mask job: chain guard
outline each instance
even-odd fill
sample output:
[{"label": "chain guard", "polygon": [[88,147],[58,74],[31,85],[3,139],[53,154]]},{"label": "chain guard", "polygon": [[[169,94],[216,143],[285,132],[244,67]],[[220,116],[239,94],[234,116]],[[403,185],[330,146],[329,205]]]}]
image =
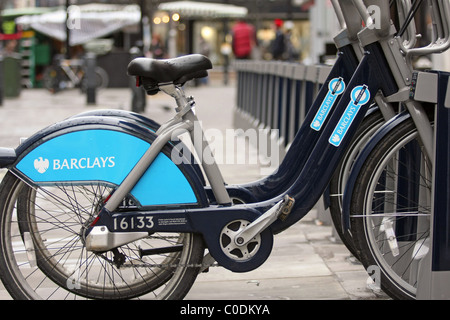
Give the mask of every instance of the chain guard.
[{"label": "chain guard", "polygon": [[233,272],[248,272],[256,269],[264,263],[271,254],[273,246],[273,235],[271,229],[268,228],[254,238],[244,246],[241,247],[235,244],[234,239],[234,235],[238,234],[242,229],[250,223],[249,221],[240,219],[228,222],[223,228],[221,232],[217,233],[219,239],[217,239],[218,246],[214,246],[214,248],[209,247],[211,255],[215,258],[219,265]]}]

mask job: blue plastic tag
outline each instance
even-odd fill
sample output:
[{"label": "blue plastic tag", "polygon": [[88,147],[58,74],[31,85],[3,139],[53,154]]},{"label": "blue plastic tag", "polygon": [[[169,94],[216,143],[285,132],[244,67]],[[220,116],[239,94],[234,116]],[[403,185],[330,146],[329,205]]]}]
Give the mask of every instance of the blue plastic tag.
[{"label": "blue plastic tag", "polygon": [[311,128],[317,131],[320,131],[331,110],[337,99],[345,90],[345,83],[342,77],[338,78],[335,78],[329,82],[329,90],[318,111],[316,115],[311,124]]},{"label": "blue plastic tag", "polygon": [[359,111],[361,107],[370,101],[370,93],[367,85],[362,85],[354,88],[351,93],[351,100],[329,140],[329,143],[336,147],[339,147],[343,139],[347,133],[349,128],[354,120]]}]

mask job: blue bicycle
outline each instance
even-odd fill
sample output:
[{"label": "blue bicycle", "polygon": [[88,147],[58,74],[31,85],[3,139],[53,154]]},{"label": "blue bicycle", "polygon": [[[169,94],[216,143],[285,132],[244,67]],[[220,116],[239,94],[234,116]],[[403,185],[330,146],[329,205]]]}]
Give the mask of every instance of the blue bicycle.
[{"label": "blue bicycle", "polygon": [[[414,128],[420,129],[421,145],[432,148],[427,139],[427,129],[432,129],[426,113],[412,112],[423,110],[422,104],[405,99],[404,90],[411,88],[404,75],[411,73],[410,66],[395,58],[404,53],[384,46],[395,38],[388,20],[382,23],[383,29],[372,28],[363,1],[341,1],[340,6],[346,13],[352,10],[364,19],[367,26],[357,36],[364,53],[358,59],[353,41],[343,42],[339,46],[339,58],[319,94],[279,170],[265,179],[245,185],[230,186],[225,183],[198,122],[194,100],[186,95],[182,88],[187,81],[205,76],[212,65],[205,56],[191,55],[168,60],[136,59],[129,64],[129,74],[135,76],[150,96],[161,91],[175,98],[177,115],[162,125],[134,114],[113,111],[76,116],[44,129],[28,139],[16,149],[0,149],[0,166],[9,169],[0,187],[0,276],[6,288],[14,299],[59,299],[83,297],[90,299],[136,298],[181,299],[187,294],[198,274],[214,263],[234,272],[248,272],[261,266],[270,255],[274,236],[301,220],[314,206],[323,193],[378,93],[404,103],[414,115]],[[209,160],[199,163],[177,137],[185,133],[190,134],[197,155]],[[446,1],[434,6],[443,10],[439,17],[449,19],[449,5]],[[367,193],[350,192],[356,202],[370,197]],[[380,1],[380,9],[389,18],[389,1]],[[396,119],[388,128],[399,128],[404,122]],[[378,174],[385,163],[369,168]],[[438,46],[439,51],[449,47],[445,41]],[[333,96],[332,108],[327,108],[329,97]],[[377,215],[388,212],[385,206]],[[374,151],[384,154],[377,146]],[[389,264],[386,271],[394,270]],[[318,110],[323,116],[317,119]]]}]

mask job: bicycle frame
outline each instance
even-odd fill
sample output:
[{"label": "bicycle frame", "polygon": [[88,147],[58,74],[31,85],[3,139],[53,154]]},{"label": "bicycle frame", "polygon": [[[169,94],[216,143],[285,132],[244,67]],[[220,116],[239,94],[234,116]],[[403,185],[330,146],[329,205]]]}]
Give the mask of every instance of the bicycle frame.
[{"label": "bicycle frame", "polygon": [[75,68],[79,68],[83,65],[79,64],[76,64],[72,65],[70,61],[64,60],[60,62],[59,66],[64,72],[68,77],[74,85],[75,87],[79,85],[81,82],[82,77],[81,77],[75,72]]}]

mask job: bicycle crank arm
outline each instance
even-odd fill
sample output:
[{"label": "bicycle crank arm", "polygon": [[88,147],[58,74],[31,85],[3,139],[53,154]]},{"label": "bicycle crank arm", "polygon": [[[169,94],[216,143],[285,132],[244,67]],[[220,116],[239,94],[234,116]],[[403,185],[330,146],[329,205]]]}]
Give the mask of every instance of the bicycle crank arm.
[{"label": "bicycle crank arm", "polygon": [[246,227],[239,233],[235,236],[234,240],[237,246],[244,246],[248,244],[252,239],[263,231],[267,228],[274,222],[278,219],[284,221],[290,213],[295,202],[295,200],[287,195],[286,195],[284,199],[279,202],[256,220]]},{"label": "bicycle crank arm", "polygon": [[[93,223],[89,225],[83,235],[87,250],[97,252],[104,252],[146,237],[151,233],[197,233],[202,234],[211,257],[205,262],[209,265],[215,261],[221,266],[233,272],[246,272],[256,269],[267,259],[271,252],[273,243],[273,234],[269,227],[271,222],[276,218],[282,218],[289,213],[292,202],[287,200],[283,200],[275,204],[274,209],[263,214],[249,205],[227,206],[213,206],[202,208],[197,208],[169,210],[110,212],[104,207]],[[252,222],[257,221],[260,217],[265,223],[259,222],[252,232],[258,232],[258,245],[254,247],[252,253],[244,259],[234,259],[223,245],[221,241],[221,235],[228,226],[236,221],[246,221],[245,225],[250,226]],[[239,247],[244,251],[247,248],[243,245]],[[143,252],[146,254],[154,252]]]}]

